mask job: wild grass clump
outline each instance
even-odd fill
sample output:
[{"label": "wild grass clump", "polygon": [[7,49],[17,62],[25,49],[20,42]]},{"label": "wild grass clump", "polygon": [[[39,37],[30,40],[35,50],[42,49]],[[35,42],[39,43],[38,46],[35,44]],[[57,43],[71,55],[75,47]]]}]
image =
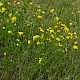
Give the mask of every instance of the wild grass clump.
[{"label": "wild grass clump", "polygon": [[80,4],[79,0],[11,0],[13,1],[7,0],[1,0],[0,3],[0,44],[1,48],[0,53],[0,62],[1,80],[46,80],[79,80],[80,78]]}]

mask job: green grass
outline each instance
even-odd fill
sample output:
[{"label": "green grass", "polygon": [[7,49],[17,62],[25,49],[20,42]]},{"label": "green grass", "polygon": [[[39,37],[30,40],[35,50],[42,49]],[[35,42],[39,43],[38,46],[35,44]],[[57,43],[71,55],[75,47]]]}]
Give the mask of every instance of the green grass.
[{"label": "green grass", "polygon": [[[11,0],[13,1],[7,0],[1,0],[0,3],[0,48],[1,46],[0,53],[0,79],[3,80],[80,80],[80,4],[79,0]],[[53,9],[52,13],[51,14],[50,10]],[[38,16],[40,17],[42,18],[38,18]]]}]

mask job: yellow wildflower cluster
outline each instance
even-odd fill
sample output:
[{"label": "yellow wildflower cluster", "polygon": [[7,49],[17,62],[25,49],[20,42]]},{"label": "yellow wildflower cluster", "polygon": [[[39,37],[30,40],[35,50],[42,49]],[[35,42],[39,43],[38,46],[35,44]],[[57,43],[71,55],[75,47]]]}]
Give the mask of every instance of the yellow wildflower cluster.
[{"label": "yellow wildflower cluster", "polygon": [[64,24],[62,24],[60,25],[64,27],[64,31],[67,32],[69,32],[69,28]]},{"label": "yellow wildflower cluster", "polygon": [[[73,31],[76,29],[76,31],[79,27],[78,23],[79,21],[78,16],[76,21],[75,18],[75,17],[68,20],[67,20],[69,17],[63,18],[66,16],[64,15],[59,15],[60,11],[60,9],[58,12],[58,9],[51,8],[52,6],[49,7],[45,5],[45,6],[42,7],[42,4],[38,3],[39,2],[34,2],[34,0],[31,1],[33,2],[29,2],[26,0],[13,0],[13,2],[5,0],[2,0],[0,3],[1,20],[1,30],[3,33],[2,35],[4,38],[3,34],[5,34],[10,37],[7,38],[11,38],[12,37],[17,41],[12,41],[13,46],[15,45],[12,50],[14,50],[16,46],[19,48],[21,48],[17,46],[19,46],[24,47],[24,49],[27,47],[30,47],[32,42],[33,43],[38,47],[34,49],[42,49],[42,51],[40,52],[47,52],[43,50],[45,50],[49,47],[50,47],[49,49],[53,49],[55,47],[57,52],[57,47],[61,47],[58,50],[58,51],[61,50],[65,52],[69,51],[68,47],[70,46],[70,48],[78,50],[79,48],[77,39],[79,34],[77,36],[77,32]],[[77,10],[76,8],[76,14],[75,14],[75,10],[72,10],[70,15],[72,15],[71,18],[73,15],[71,14],[77,15],[78,14],[80,13],[80,10]],[[38,61],[39,65],[41,63],[43,59],[41,58],[39,58]],[[7,1],[6,5],[2,3],[3,2],[6,3],[3,1]],[[76,28],[72,29],[73,27],[70,26],[76,26]],[[27,46],[25,47],[23,46],[24,43]],[[6,53],[3,53],[4,56],[6,56]],[[40,54],[40,56],[44,56],[41,54]],[[73,43],[71,46],[72,41]],[[14,36],[16,37],[14,38],[13,36]],[[48,8],[50,9],[45,9]],[[53,0],[49,0],[51,1]],[[10,9],[11,7],[11,11]],[[17,35],[16,33],[17,31]],[[5,39],[7,40],[9,39]],[[46,50],[48,51],[50,50]],[[36,30],[37,29],[39,30]],[[13,33],[14,31],[14,34]],[[27,45],[26,44],[27,42]],[[51,54],[52,56],[52,53]]]}]

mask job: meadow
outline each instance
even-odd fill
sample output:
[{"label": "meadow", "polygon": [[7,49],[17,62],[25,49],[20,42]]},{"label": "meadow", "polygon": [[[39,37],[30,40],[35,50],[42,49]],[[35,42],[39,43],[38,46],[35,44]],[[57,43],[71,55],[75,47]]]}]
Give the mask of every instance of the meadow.
[{"label": "meadow", "polygon": [[0,0],[0,80],[80,80],[80,0]]}]

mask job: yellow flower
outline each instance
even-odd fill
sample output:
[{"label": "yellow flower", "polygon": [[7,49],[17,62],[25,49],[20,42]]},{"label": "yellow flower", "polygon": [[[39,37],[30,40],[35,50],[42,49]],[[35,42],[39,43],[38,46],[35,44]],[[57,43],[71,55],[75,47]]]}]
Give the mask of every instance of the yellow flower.
[{"label": "yellow flower", "polygon": [[31,40],[28,40],[28,44],[32,43],[31,42]]},{"label": "yellow flower", "polygon": [[27,25],[28,26],[30,26],[29,22]]},{"label": "yellow flower", "polygon": [[50,32],[50,34],[54,32],[55,31],[51,29]]},{"label": "yellow flower", "polygon": [[78,46],[74,45],[73,44],[73,49],[78,49]]},{"label": "yellow flower", "polygon": [[42,58],[39,58],[39,64],[41,64],[42,60]]},{"label": "yellow flower", "polygon": [[4,12],[6,9],[7,8],[2,7],[1,12]]},{"label": "yellow flower", "polygon": [[61,48],[63,45],[59,43],[58,44]]},{"label": "yellow flower", "polygon": [[43,14],[45,14],[45,11],[40,12]]},{"label": "yellow flower", "polygon": [[36,17],[40,19],[43,17],[39,15]]},{"label": "yellow flower", "polygon": [[16,45],[16,46],[20,46],[18,42]]},{"label": "yellow flower", "polygon": [[60,32],[62,30],[57,30],[57,32]]},{"label": "yellow flower", "polygon": [[78,36],[76,35],[73,37],[78,38]]},{"label": "yellow flower", "polygon": [[47,38],[46,40],[49,40],[47,41],[52,42],[51,38]]},{"label": "yellow flower", "polygon": [[57,23],[60,24],[61,24],[61,22]]},{"label": "yellow flower", "polygon": [[68,36],[72,39],[74,37],[72,36]]},{"label": "yellow flower", "polygon": [[6,53],[4,53],[4,56],[6,56]]},{"label": "yellow flower", "polygon": [[66,47],[65,49],[66,53],[68,50]]},{"label": "yellow flower", "polygon": [[42,7],[38,6],[36,7],[40,8]]},{"label": "yellow flower", "polygon": [[6,2],[9,4],[7,5],[11,5],[11,3],[10,2]]},{"label": "yellow flower", "polygon": [[36,10],[39,12],[41,12],[41,9]]},{"label": "yellow flower", "polygon": [[52,9],[51,8],[50,13],[53,13],[54,11],[54,9]]},{"label": "yellow flower", "polygon": [[57,41],[60,41],[60,38],[56,38]]},{"label": "yellow flower", "polygon": [[61,26],[66,27],[66,25],[65,24],[61,24]]},{"label": "yellow flower", "polygon": [[16,0],[14,0],[14,3],[16,3]]},{"label": "yellow flower", "polygon": [[15,40],[19,42],[21,40],[17,39]]},{"label": "yellow flower", "polygon": [[64,31],[67,32],[69,32],[69,28],[65,27],[64,26]]},{"label": "yellow flower", "polygon": [[75,40],[74,44],[78,44],[77,40],[76,42]]},{"label": "yellow flower", "polygon": [[74,12],[71,13],[74,14]]},{"label": "yellow flower", "polygon": [[59,17],[54,18],[57,20],[55,21],[59,21]]},{"label": "yellow flower", "polygon": [[72,34],[76,35],[78,33],[75,32]]},{"label": "yellow flower", "polygon": [[11,17],[12,15],[12,13],[11,13],[7,16]]},{"label": "yellow flower", "polygon": [[9,29],[8,34],[11,34],[13,32],[10,30]]},{"label": "yellow flower", "polygon": [[68,39],[71,37],[67,36],[64,38]]},{"label": "yellow flower", "polygon": [[69,32],[69,28],[66,28],[68,27],[64,24],[62,24],[60,25],[64,27],[64,31],[67,32]]},{"label": "yellow flower", "polygon": [[23,32],[18,32],[19,35],[23,35],[25,33]]},{"label": "yellow flower", "polygon": [[39,28],[41,32],[43,32],[45,31],[40,27]]},{"label": "yellow flower", "polygon": [[67,33],[72,36],[73,34],[69,32]]},{"label": "yellow flower", "polygon": [[37,39],[38,37],[39,39],[39,35],[35,35],[34,37],[33,35],[33,40]]},{"label": "yellow flower", "polygon": [[40,37],[42,40],[44,38],[44,34],[43,33]]},{"label": "yellow flower", "polygon": [[59,36],[63,39],[64,39],[64,36]]},{"label": "yellow flower", "polygon": [[18,2],[16,3],[19,5],[22,3]]},{"label": "yellow flower", "polygon": [[68,24],[71,26],[74,24],[72,22]]},{"label": "yellow flower", "polygon": [[53,38],[54,38],[54,34],[49,35]]},{"label": "yellow flower", "polygon": [[41,43],[38,41],[37,44],[38,45]]},{"label": "yellow flower", "polygon": [[13,17],[12,18],[12,22],[16,21],[17,18],[15,16]]},{"label": "yellow flower", "polygon": [[28,3],[31,5],[34,3],[30,2]]},{"label": "yellow flower", "polygon": [[0,2],[0,6],[4,5],[2,4],[4,3]]},{"label": "yellow flower", "polygon": [[5,27],[2,27],[2,29],[5,29]]}]

